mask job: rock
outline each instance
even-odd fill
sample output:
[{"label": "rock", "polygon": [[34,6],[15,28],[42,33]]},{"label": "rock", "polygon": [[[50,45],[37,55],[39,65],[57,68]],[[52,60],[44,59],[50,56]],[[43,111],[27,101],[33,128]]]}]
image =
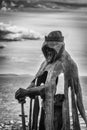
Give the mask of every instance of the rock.
[{"label": "rock", "polygon": [[2,123],[0,125],[2,127],[6,126]]},{"label": "rock", "polygon": [[0,126],[0,129],[2,129],[2,126]]},{"label": "rock", "polygon": [[10,125],[10,123],[11,122],[7,121],[3,124],[6,126],[6,125]]},{"label": "rock", "polygon": [[28,126],[28,122],[26,122],[26,126]]},{"label": "rock", "polygon": [[2,8],[5,7],[7,7],[7,3],[3,0],[2,3]]},{"label": "rock", "polygon": [[22,122],[20,121],[18,121],[17,124],[22,124]]},{"label": "rock", "polygon": [[16,123],[12,120],[8,122],[11,124],[13,124]]},{"label": "rock", "polygon": [[11,2],[11,7],[15,7],[17,5],[15,3]]},{"label": "rock", "polygon": [[8,128],[6,129],[10,128],[10,125],[5,125],[5,128]]},{"label": "rock", "polygon": [[8,11],[11,11],[11,8],[7,8]]},{"label": "rock", "polygon": [[7,8],[6,7],[2,7],[1,10],[2,11],[7,11]]},{"label": "rock", "polygon": [[[4,123],[0,123],[0,130],[22,130],[22,122],[21,121],[17,121],[11,120],[9,121],[5,121]],[[26,130],[28,130],[28,121],[26,121]]]},{"label": "rock", "polygon": [[21,4],[19,7],[20,8],[24,8],[24,5]]},{"label": "rock", "polygon": [[18,125],[21,127],[22,127],[22,124]]}]

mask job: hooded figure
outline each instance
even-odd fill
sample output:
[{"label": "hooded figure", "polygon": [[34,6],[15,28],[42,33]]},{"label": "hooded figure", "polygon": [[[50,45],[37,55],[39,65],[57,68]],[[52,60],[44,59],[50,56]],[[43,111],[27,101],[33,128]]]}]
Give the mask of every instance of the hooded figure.
[{"label": "hooded figure", "polygon": [[[40,68],[30,86],[26,89],[18,89],[15,95],[16,99],[18,99],[22,97],[28,96],[32,98],[33,98],[37,95],[40,95],[43,99],[43,103],[44,115],[44,120],[45,130],[55,130],[54,123],[54,98],[56,91],[57,88],[56,87],[58,82],[58,78],[61,73],[65,74],[64,75],[64,94],[65,98],[63,104],[63,125],[62,130],[70,130],[69,107],[68,94],[68,90],[69,86],[71,90],[72,108],[73,126],[74,130],[80,130],[79,120],[78,115],[78,109],[80,113],[86,124],[87,126],[87,121],[86,119],[85,112],[82,99],[82,95],[81,88],[79,80],[77,65],[76,64],[70,56],[65,49],[64,37],[62,35],[61,31],[54,31],[50,33],[49,32],[48,36],[45,36],[45,42],[44,42],[42,47],[42,51],[45,57],[45,61],[42,63]],[[43,85],[40,84],[44,83],[43,84]]]}]

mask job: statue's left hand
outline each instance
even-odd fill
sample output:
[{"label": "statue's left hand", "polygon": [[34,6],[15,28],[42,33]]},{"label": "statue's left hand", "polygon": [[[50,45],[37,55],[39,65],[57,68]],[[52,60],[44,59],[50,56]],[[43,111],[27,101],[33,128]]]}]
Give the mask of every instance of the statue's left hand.
[{"label": "statue's left hand", "polygon": [[20,88],[16,91],[15,96],[15,97],[18,101],[21,97],[22,98],[27,96],[27,91],[29,90],[26,89]]}]

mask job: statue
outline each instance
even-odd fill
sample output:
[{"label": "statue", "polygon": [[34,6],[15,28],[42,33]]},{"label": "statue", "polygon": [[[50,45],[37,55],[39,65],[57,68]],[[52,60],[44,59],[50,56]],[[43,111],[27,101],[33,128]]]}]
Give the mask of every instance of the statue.
[{"label": "statue", "polygon": [[[37,109],[36,115],[35,118],[37,118],[39,108],[37,104],[39,104],[38,97],[39,94],[43,100],[43,105],[42,109],[44,117],[42,115],[42,119],[40,119],[44,122],[43,129],[44,130],[70,130],[70,120],[69,109],[68,90],[69,86],[71,90],[72,108],[73,127],[74,130],[80,130],[80,127],[78,115],[78,109],[87,126],[87,121],[83,104],[81,87],[80,84],[79,78],[77,65],[76,64],[68,53],[65,49],[64,37],[62,36],[62,32],[60,31],[54,31],[50,33],[49,32],[48,36],[45,36],[45,40],[42,47],[42,51],[45,57],[45,61],[41,64],[41,66],[34,79],[26,90],[21,88],[18,90],[17,91],[15,95],[15,98],[19,100],[21,98],[28,96],[32,99],[35,99],[35,107],[33,108]],[[62,72],[64,75],[64,96],[63,94],[61,103],[64,105],[61,108],[63,112],[62,111],[62,115],[63,121],[62,128],[58,129],[58,126],[57,129],[54,122],[55,116],[55,106],[54,104],[56,89],[58,82],[58,77],[59,77]],[[56,100],[59,99],[58,95],[56,99]],[[34,123],[32,124],[38,124],[36,123],[38,122]]]}]

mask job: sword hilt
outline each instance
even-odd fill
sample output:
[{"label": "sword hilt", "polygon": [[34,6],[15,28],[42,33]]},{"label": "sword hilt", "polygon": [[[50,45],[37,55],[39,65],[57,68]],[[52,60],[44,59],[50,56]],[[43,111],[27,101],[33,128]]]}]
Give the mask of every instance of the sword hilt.
[{"label": "sword hilt", "polygon": [[21,98],[20,99],[19,97],[18,102],[22,104],[26,103],[25,97]]}]

